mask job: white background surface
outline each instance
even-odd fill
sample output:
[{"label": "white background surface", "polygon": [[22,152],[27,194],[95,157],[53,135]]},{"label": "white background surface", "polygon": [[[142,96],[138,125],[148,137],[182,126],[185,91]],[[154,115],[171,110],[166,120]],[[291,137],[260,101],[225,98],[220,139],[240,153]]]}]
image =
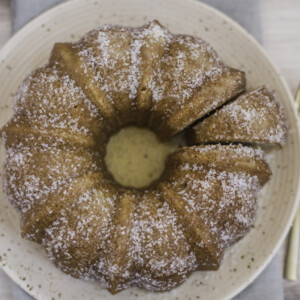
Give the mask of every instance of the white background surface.
[{"label": "white background surface", "polygon": [[[286,79],[293,93],[295,92],[300,80],[300,0],[261,0],[262,4],[261,11],[262,26],[264,39],[264,47],[267,51]],[[10,13],[9,0],[0,0],[0,47],[5,43],[10,36]],[[296,282],[290,282],[284,281],[285,289],[285,299],[288,300],[300,299],[300,279]],[[10,285],[10,280],[0,270],[0,300],[12,300]]]}]

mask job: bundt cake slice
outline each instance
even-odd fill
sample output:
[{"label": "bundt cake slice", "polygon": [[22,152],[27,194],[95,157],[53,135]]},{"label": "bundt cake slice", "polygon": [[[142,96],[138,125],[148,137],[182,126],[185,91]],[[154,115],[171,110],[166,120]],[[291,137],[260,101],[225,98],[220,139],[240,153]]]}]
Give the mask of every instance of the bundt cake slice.
[{"label": "bundt cake slice", "polygon": [[253,224],[255,219],[257,191],[269,178],[271,172],[267,164],[263,159],[261,150],[238,146],[229,146],[213,145],[209,146],[181,148],[170,157],[167,178],[166,182],[160,184],[163,198],[177,214],[188,240],[192,246],[198,260],[199,270],[218,269],[223,255],[224,249],[238,239],[244,236]]},{"label": "bundt cake slice", "polygon": [[93,184],[86,184],[83,182],[78,182],[76,194],[69,194],[65,199],[71,198],[68,202],[68,206],[62,207],[60,211],[56,213],[56,218],[47,227],[43,244],[51,261],[58,267],[65,272],[73,276],[88,279],[92,279],[100,281],[107,288],[106,277],[110,274],[112,266],[107,262],[108,249],[106,248],[107,242],[110,239],[113,228],[112,221],[116,208],[117,196],[117,190],[111,185],[107,185],[94,179]]},{"label": "bundt cake slice", "polygon": [[282,108],[275,95],[267,88],[264,86],[244,94],[230,103],[225,105],[189,130],[189,144],[218,143],[244,143],[265,144],[281,146],[285,144],[287,133],[287,129],[286,120]]},{"label": "bundt cake slice", "polygon": [[245,87],[245,73],[225,66],[213,48],[204,41],[195,37],[184,35],[173,35],[172,39],[156,70],[154,70],[153,82],[151,86],[153,98],[153,111],[149,126],[163,138],[169,138],[205,115],[244,91]]}]

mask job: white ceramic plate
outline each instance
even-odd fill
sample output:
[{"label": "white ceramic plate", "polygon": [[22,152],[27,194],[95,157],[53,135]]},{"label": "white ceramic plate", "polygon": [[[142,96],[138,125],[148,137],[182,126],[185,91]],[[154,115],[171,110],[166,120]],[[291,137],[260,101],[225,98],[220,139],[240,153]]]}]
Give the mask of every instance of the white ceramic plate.
[{"label": "white ceramic plate", "polygon": [[[278,71],[258,44],[248,33],[230,19],[209,6],[193,0],[125,0],[92,0],[75,0],[60,5],[42,15],[27,25],[12,38],[0,52],[0,128],[4,125],[12,115],[13,97],[20,82],[32,70],[46,63],[54,43],[76,40],[87,31],[105,23],[117,23],[135,26],[140,25],[151,19],[157,19],[175,33],[186,33],[199,36],[208,41],[219,53],[227,64],[245,71],[247,75],[247,88],[250,89],[267,83],[276,92],[285,109],[290,128],[287,146],[282,150],[273,152],[271,159],[272,178],[262,191],[259,201],[259,208],[256,226],[243,240],[227,251],[221,268],[216,272],[196,272],[181,286],[169,292],[163,293],[153,293],[133,288],[112,296],[96,283],[71,278],[58,270],[49,262],[44,251],[39,245],[20,238],[20,228],[18,215],[5,198],[0,190],[0,263],[9,276],[31,295],[39,299],[132,299],[140,297],[144,299],[221,299],[233,297],[244,288],[260,273],[270,260],[282,242],[292,221],[299,194],[299,182],[300,162],[298,154],[300,150],[299,133],[296,114],[292,104],[293,100],[288,88]],[[5,151],[1,145],[0,160],[3,165]]]}]

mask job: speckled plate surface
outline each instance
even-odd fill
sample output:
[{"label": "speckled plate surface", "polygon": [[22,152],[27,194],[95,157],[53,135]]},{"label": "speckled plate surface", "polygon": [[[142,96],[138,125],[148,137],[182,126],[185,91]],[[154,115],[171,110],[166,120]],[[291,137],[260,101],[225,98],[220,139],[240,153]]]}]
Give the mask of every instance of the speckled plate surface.
[{"label": "speckled plate surface", "polygon": [[[169,292],[163,293],[154,293],[132,288],[113,296],[96,283],[78,280],[64,274],[53,266],[48,260],[45,252],[39,245],[21,238],[18,215],[5,198],[1,189],[0,194],[0,264],[10,277],[31,295],[39,299],[133,299],[141,297],[145,299],[222,299],[232,297],[244,288],[262,271],[278,248],[286,234],[291,223],[299,194],[300,162],[299,157],[300,145],[296,114],[292,104],[293,100],[290,91],[281,76],[255,40],[233,21],[212,8],[193,0],[125,0],[98,0],[75,0],[60,5],[42,15],[27,25],[9,41],[0,53],[0,128],[4,125],[12,115],[13,97],[20,82],[31,71],[47,62],[53,43],[60,41],[74,41],[86,32],[105,23],[117,23],[135,26],[140,25],[151,19],[157,19],[175,33],[186,33],[196,35],[208,41],[216,49],[227,64],[245,71],[247,75],[247,88],[250,89],[267,83],[276,92],[285,109],[290,128],[287,146],[282,151],[273,151],[269,158],[273,174],[272,179],[261,192],[258,215],[255,228],[241,241],[227,251],[221,268],[216,272],[196,272],[181,286]],[[0,161],[3,166],[5,153],[3,145],[0,151]]]}]

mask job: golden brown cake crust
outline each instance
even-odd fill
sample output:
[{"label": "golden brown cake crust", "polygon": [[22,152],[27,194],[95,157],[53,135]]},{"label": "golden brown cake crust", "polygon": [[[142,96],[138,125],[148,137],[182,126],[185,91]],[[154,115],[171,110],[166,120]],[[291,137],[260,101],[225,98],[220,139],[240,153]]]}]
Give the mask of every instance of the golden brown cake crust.
[{"label": "golden brown cake crust", "polygon": [[[124,126],[133,124],[150,128],[163,140],[173,136],[242,93],[245,88],[245,73],[226,66],[212,47],[199,38],[187,35],[174,35],[155,20],[143,26],[136,28],[113,25],[105,25],[88,33],[76,43],[56,43],[53,49],[49,64],[33,72],[21,83],[15,101],[15,112],[12,118],[1,130],[1,135],[7,151],[4,176],[4,187],[7,198],[20,211],[22,223],[22,236],[42,244],[46,250],[50,260],[63,271],[79,278],[96,280],[113,294],[132,286],[136,286],[155,291],[167,291],[184,282],[194,270],[216,270],[220,265],[225,249],[248,233],[255,220],[258,190],[269,180],[271,172],[263,157],[263,150],[239,145],[215,145],[182,147],[170,155],[163,177],[148,188],[139,190],[122,187],[113,180],[104,163],[106,144],[110,136]],[[250,97],[248,93],[228,105],[236,105],[243,99]],[[259,91],[271,99],[270,93],[263,89]],[[272,128],[279,122],[276,118],[270,122]],[[246,111],[253,107],[250,101],[248,107],[240,107]],[[270,106],[273,114],[278,117],[278,111]],[[248,135],[245,141],[254,142]],[[205,124],[213,115],[200,124]],[[281,144],[281,139],[272,142]]]}]

